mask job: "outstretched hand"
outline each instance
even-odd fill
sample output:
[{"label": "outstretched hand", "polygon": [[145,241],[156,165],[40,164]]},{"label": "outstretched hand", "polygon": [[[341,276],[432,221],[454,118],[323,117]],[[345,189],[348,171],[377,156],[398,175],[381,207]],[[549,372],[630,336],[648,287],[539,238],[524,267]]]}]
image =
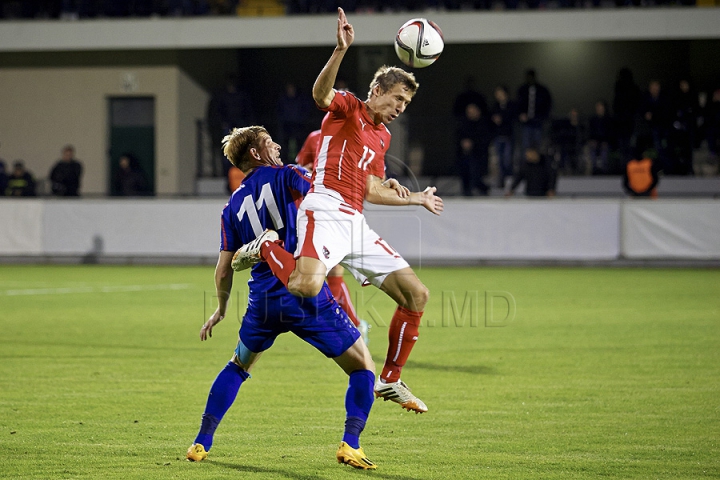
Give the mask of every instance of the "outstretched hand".
[{"label": "outstretched hand", "polygon": [[424,191],[420,193],[421,197],[422,205],[429,211],[437,215],[440,215],[444,208],[443,202],[442,198],[435,195],[436,190],[437,191],[436,187],[427,187]]},{"label": "outstretched hand", "polygon": [[219,310],[216,310],[201,328],[200,333],[200,338],[202,342],[212,337],[212,331],[213,327],[223,320],[224,315],[220,314]]},{"label": "outstretched hand", "polygon": [[337,41],[337,48],[342,50],[346,49],[353,43],[354,39],[354,30],[352,25],[348,23],[347,18],[343,9],[338,6],[338,18]]}]

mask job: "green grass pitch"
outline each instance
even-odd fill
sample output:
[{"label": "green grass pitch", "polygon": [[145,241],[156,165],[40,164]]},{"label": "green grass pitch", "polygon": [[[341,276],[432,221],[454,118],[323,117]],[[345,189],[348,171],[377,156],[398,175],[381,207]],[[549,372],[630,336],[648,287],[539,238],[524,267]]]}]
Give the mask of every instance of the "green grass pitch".
[{"label": "green grass pitch", "polygon": [[[248,275],[237,275],[232,311],[209,342],[200,343],[197,331],[212,310],[213,267],[0,266],[0,478],[54,479],[77,478],[128,479],[326,479],[370,477],[393,480],[420,479],[720,478],[720,270],[525,268],[422,268],[417,272],[432,292],[419,340],[402,377],[431,408],[426,415],[409,414],[391,402],[376,402],[361,441],[379,469],[364,473],[336,463],[333,456],[342,434],[346,377],[335,364],[292,335],[282,336],[260,361],[219,428],[209,461],[196,464],[184,461],[185,451],[195,437],[210,384],[232,354]],[[370,347],[379,369],[387,346],[387,327],[394,305],[372,287],[361,289],[348,277],[359,312],[373,324]],[[487,310],[486,291],[508,291],[515,300],[516,316],[503,320],[509,305],[500,297]]]}]

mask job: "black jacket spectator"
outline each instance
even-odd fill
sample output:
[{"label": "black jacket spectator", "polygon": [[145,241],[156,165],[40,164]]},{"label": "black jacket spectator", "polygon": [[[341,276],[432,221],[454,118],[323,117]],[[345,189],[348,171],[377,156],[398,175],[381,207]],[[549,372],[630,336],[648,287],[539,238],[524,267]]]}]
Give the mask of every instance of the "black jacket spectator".
[{"label": "black jacket spectator", "polygon": [[472,196],[473,188],[477,188],[481,195],[488,195],[489,188],[484,182],[483,177],[488,174],[489,153],[488,151],[491,140],[490,122],[486,111],[482,111],[476,104],[469,104],[466,108],[465,117],[459,121],[457,131],[457,159],[463,190],[463,195]]},{"label": "black jacket spectator", "polygon": [[119,168],[115,175],[114,184],[114,194],[121,196],[139,196],[149,194],[147,182],[134,156],[128,155],[123,155],[119,160]]},{"label": "black jacket spectator", "polygon": [[526,83],[519,88],[517,94],[517,103],[518,113],[521,117],[526,116],[528,123],[532,123],[541,122],[549,118],[552,107],[552,98],[550,92],[544,85],[537,83],[534,70],[528,70],[526,73]]},{"label": "black jacket spectator", "polygon": [[35,183],[31,174],[26,170],[22,161],[19,160],[14,163],[13,173],[8,177],[7,186],[5,192],[7,196],[19,196],[28,197],[36,195]]},{"label": "black jacket spectator", "polygon": [[74,147],[67,145],[62,152],[62,157],[51,170],[50,177],[52,193],[57,196],[79,196],[80,180],[82,173],[82,167],[81,163],[74,159]]},{"label": "black jacket spectator", "polygon": [[453,115],[459,122],[465,117],[467,106],[471,104],[478,106],[483,114],[487,114],[487,102],[485,96],[477,90],[474,77],[468,77],[465,82],[465,90],[462,92],[455,98],[453,106]]},{"label": "black jacket spectator", "polygon": [[526,196],[540,197],[545,196],[554,196],[557,176],[556,171],[551,162],[546,156],[540,154],[536,148],[530,147],[525,151],[525,160],[521,165],[519,172],[515,177],[508,193],[509,196],[522,181],[526,181],[525,192]]},{"label": "black jacket spectator", "polygon": [[499,102],[495,102],[490,112],[490,114],[493,124],[493,132],[494,136],[501,136],[513,138],[513,128],[515,119],[517,115],[516,105],[514,101],[508,100],[503,106]]}]

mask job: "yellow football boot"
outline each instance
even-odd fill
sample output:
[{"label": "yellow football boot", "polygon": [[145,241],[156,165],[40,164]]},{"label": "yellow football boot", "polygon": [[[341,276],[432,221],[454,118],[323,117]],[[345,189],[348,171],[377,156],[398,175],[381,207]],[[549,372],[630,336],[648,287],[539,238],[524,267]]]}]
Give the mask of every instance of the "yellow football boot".
[{"label": "yellow football boot", "polygon": [[193,444],[188,450],[186,456],[187,460],[197,462],[201,461],[207,458],[208,453],[202,444]]},{"label": "yellow football boot", "polygon": [[355,449],[346,443],[342,441],[336,455],[339,464],[340,463],[346,464],[355,468],[369,470],[375,469],[378,467],[367,458],[362,448]]}]

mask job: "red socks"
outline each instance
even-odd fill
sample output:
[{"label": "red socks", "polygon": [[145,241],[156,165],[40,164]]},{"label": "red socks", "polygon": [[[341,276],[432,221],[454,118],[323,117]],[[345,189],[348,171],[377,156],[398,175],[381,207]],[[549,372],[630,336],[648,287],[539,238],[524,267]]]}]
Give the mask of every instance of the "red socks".
[{"label": "red socks", "polygon": [[359,326],[360,323],[351,300],[349,291],[344,281],[342,276],[327,276],[327,282],[332,294],[339,305],[346,313],[355,326]]},{"label": "red socks", "polygon": [[294,255],[285,250],[281,243],[277,243],[266,241],[261,246],[260,253],[261,259],[267,262],[274,275],[287,287],[290,275],[295,270],[296,262]]},{"label": "red socks", "polygon": [[387,357],[381,375],[381,379],[389,383],[399,381],[402,368],[406,362],[418,337],[421,320],[423,312],[415,312],[398,306],[392,319],[389,331],[389,343]]}]

